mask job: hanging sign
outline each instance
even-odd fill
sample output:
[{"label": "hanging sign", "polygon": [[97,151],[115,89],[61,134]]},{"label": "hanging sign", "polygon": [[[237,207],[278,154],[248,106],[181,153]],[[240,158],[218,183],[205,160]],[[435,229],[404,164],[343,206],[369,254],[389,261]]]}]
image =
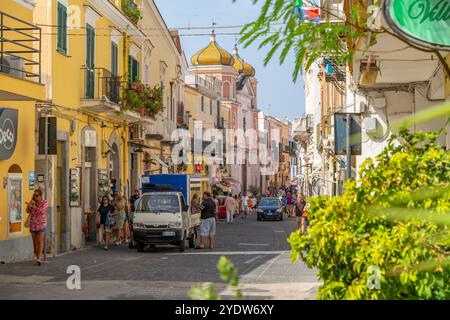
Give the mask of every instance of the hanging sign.
[{"label": "hanging sign", "polygon": [[386,20],[390,27],[401,37],[407,41],[420,46],[437,50],[441,50],[450,51],[450,0],[385,0],[383,4],[383,9]]},{"label": "hanging sign", "polygon": [[15,150],[17,142],[18,130],[18,110],[12,109],[0,109],[0,160],[6,160],[10,158],[13,154]]}]

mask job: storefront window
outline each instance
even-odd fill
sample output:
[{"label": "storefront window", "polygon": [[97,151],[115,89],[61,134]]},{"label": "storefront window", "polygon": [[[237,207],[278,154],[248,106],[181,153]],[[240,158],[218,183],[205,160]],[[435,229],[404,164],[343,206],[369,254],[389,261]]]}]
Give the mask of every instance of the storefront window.
[{"label": "storefront window", "polygon": [[11,171],[17,171],[15,170],[10,170],[10,172],[8,175],[8,188],[7,192],[8,214],[9,219],[8,228],[9,234],[13,234],[22,233],[23,206],[23,189],[22,184],[23,178],[21,173],[11,173]]}]

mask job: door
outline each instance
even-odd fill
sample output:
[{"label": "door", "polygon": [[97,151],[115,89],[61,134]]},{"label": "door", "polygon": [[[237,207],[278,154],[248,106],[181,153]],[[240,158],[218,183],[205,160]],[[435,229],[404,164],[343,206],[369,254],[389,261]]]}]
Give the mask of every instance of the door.
[{"label": "door", "polygon": [[56,200],[57,204],[56,206],[57,210],[56,219],[56,242],[55,246],[57,251],[58,252],[62,251],[62,234],[63,224],[66,222],[63,220],[62,207],[62,185],[63,187],[62,178],[62,142],[58,140],[57,145],[57,176],[56,180],[57,184],[57,191]]},{"label": "door", "polygon": [[95,65],[95,29],[87,23],[86,28],[86,77],[85,81],[86,83],[86,87],[85,94],[87,99],[91,99],[95,98],[94,89],[95,91],[95,69],[94,71]]}]

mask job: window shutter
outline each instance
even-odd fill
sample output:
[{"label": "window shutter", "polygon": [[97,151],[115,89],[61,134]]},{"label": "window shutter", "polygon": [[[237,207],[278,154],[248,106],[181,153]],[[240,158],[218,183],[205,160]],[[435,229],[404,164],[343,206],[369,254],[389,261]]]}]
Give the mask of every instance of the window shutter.
[{"label": "window shutter", "polygon": [[58,4],[57,11],[57,49],[61,49],[62,47],[62,10],[62,6],[59,2]]},{"label": "window shutter", "polygon": [[67,8],[63,6],[62,9],[62,48],[64,53],[66,54],[67,52]]},{"label": "window shutter", "polygon": [[128,79],[129,83],[132,83],[133,82],[132,73],[132,58],[130,54],[128,57]]},{"label": "window shutter", "polygon": [[65,6],[58,2],[57,13],[57,49],[65,53],[66,55],[67,51],[67,9]]},{"label": "window shutter", "polygon": [[117,76],[118,72],[118,49],[117,45],[113,42],[111,44],[111,73],[116,76]]}]

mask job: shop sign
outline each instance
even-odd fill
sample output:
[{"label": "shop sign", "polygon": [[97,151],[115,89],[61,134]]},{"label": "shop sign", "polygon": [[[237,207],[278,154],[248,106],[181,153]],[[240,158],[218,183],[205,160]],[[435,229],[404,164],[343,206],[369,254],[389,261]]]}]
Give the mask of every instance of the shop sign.
[{"label": "shop sign", "polygon": [[14,109],[0,109],[0,160],[6,160],[10,158],[13,154],[15,150],[17,141],[18,127],[18,111]]},{"label": "shop sign", "polygon": [[383,4],[383,9],[386,20],[390,27],[401,37],[407,41],[420,46],[437,50],[441,50],[450,51],[450,0],[385,0]]}]

